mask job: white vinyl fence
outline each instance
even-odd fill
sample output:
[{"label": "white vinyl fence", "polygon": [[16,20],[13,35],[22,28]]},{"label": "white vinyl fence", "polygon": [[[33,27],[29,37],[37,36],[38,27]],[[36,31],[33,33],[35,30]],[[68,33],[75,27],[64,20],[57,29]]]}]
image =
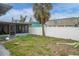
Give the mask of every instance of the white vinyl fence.
[{"label": "white vinyl fence", "polygon": [[[69,39],[78,40],[79,42],[79,27],[45,27],[45,32],[46,36],[53,37],[62,38]],[[28,30],[30,30],[30,34],[42,35],[42,31],[41,27],[32,27]]]}]

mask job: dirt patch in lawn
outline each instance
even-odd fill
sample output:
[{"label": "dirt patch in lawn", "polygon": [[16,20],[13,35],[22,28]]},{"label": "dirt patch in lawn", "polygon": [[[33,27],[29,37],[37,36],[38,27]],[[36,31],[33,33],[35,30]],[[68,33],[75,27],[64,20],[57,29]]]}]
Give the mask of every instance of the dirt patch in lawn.
[{"label": "dirt patch in lawn", "polygon": [[50,48],[54,56],[57,56],[55,55],[59,56],[63,56],[74,55],[78,55],[79,54],[78,50],[79,52],[79,49],[73,47],[73,46],[63,44],[61,45],[55,44],[51,45],[53,44],[50,45],[50,44],[46,47]]}]

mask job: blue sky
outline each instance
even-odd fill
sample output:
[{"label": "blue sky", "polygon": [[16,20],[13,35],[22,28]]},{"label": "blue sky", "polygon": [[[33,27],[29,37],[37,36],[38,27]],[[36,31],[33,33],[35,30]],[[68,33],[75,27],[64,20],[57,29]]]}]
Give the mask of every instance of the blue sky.
[{"label": "blue sky", "polygon": [[[53,3],[52,5],[53,7],[51,11],[51,16],[50,20],[55,19],[64,18],[75,17],[79,17],[79,4],[77,3]],[[4,15],[0,17],[0,20],[4,19],[4,21],[8,20],[6,21],[11,21],[11,19],[12,17],[17,20],[19,20],[19,16],[21,15],[25,16],[26,14],[28,16],[27,20],[28,22],[30,17],[32,17],[34,20],[33,13],[32,7],[34,5],[31,3],[13,3],[15,4],[10,4],[12,7],[12,9],[10,10]]]},{"label": "blue sky", "polygon": [[14,10],[15,9],[21,9],[28,8],[32,8],[32,4],[30,3],[13,3],[15,4],[11,4]]}]

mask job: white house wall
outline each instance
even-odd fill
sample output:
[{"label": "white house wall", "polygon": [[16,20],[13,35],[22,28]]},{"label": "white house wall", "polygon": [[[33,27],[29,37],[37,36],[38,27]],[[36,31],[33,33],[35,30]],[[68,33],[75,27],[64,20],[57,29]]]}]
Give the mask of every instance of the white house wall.
[{"label": "white house wall", "polygon": [[[45,30],[46,36],[52,37],[63,38],[68,39],[79,40],[79,27],[45,27]],[[30,34],[42,35],[42,31],[41,27],[31,27],[30,30]]]}]

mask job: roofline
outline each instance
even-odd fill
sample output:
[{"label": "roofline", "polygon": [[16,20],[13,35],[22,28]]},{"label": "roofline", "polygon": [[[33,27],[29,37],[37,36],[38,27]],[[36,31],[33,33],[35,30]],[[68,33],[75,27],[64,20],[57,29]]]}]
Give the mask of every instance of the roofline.
[{"label": "roofline", "polygon": [[4,22],[0,21],[0,24],[30,24],[28,23],[18,23],[8,22]]},{"label": "roofline", "polygon": [[[78,20],[79,17],[70,17],[72,18],[67,18],[55,19],[54,20],[65,20],[70,19],[71,20],[77,18]],[[48,20],[51,21],[52,21],[52,20]]]}]

